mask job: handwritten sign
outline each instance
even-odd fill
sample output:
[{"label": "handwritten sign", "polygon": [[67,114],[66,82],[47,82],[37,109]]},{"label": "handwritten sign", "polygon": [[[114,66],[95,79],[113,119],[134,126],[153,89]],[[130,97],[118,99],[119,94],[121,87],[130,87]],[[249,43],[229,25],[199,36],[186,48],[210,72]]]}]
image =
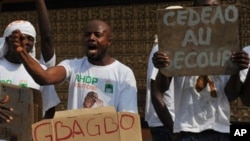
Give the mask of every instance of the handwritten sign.
[{"label": "handwritten sign", "polygon": [[44,120],[39,122],[32,125],[33,133],[32,133],[34,141],[56,141],[60,140],[69,141],[90,140],[99,141],[126,141],[130,140],[137,141],[142,141],[141,132],[140,119],[138,114],[131,113],[127,112],[117,112],[111,107],[102,107],[100,108],[84,109],[63,111],[60,113],[55,115],[55,118],[51,120]]},{"label": "handwritten sign", "polygon": [[11,107],[14,109],[13,113],[10,115],[14,118],[13,119],[10,123],[1,123],[0,126],[0,140],[8,140],[13,141],[11,140],[26,141],[32,141],[32,130],[31,125],[35,122],[41,120],[42,116],[42,102],[41,93],[38,91],[33,89],[27,88],[22,88],[15,85],[5,84],[0,84],[0,98],[4,97],[4,96],[8,95],[10,99],[6,106]]},{"label": "handwritten sign", "polygon": [[169,10],[163,9],[157,11],[157,20],[159,43],[159,50],[167,53],[171,61],[169,66],[160,70],[167,76],[199,75],[231,74],[238,71],[238,67],[230,59],[232,52],[240,50],[239,41],[239,15],[238,8],[234,5],[228,5],[226,6],[214,6],[195,7]]}]

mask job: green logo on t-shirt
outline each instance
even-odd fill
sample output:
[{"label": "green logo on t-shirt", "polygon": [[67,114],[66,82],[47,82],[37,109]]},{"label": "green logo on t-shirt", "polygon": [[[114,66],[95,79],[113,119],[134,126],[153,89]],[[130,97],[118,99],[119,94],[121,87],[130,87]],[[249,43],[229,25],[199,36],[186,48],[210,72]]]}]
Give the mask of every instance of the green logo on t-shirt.
[{"label": "green logo on t-shirt", "polygon": [[10,80],[0,80],[0,83],[3,83],[12,84],[12,81]]},{"label": "green logo on t-shirt", "polygon": [[98,78],[89,76],[82,76],[81,74],[77,74],[76,77],[77,82],[81,82],[89,84],[94,84],[98,82]]},{"label": "green logo on t-shirt", "polygon": [[27,80],[19,80],[19,86],[25,88],[27,88],[28,87]]},{"label": "green logo on t-shirt", "polygon": [[105,84],[105,90],[103,90],[107,93],[113,93],[113,85],[111,84]]},{"label": "green logo on t-shirt", "polygon": [[20,83],[19,86],[23,88],[27,88],[28,86],[28,84],[22,83]]}]

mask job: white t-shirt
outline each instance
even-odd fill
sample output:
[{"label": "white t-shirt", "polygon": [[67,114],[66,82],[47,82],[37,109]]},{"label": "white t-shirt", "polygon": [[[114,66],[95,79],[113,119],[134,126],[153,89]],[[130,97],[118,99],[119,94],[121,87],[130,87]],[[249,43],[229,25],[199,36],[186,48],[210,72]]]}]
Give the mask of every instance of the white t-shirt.
[{"label": "white t-shirt", "polygon": [[[33,88],[41,91],[42,96],[43,100],[43,114],[50,108],[56,106],[59,102],[60,104],[60,99],[59,99],[54,87],[54,85],[42,86],[42,87],[33,80],[33,79],[26,70],[23,64],[17,64],[11,63],[8,61],[3,57],[4,58],[0,58],[0,83],[6,83],[19,86]],[[46,68],[45,66],[42,67]]]},{"label": "white t-shirt", "polygon": [[[149,56],[147,74],[147,82],[146,87],[147,85],[147,89],[146,93],[147,93],[146,97],[145,114],[145,119],[150,127],[164,126],[163,125],[163,124],[158,117],[157,113],[156,113],[151,101],[150,86],[150,81],[156,79],[156,76],[158,72],[158,69],[153,66],[152,59],[153,55],[157,50],[158,52],[158,44],[154,44]],[[169,90],[165,92],[163,98],[164,102],[168,108],[169,111],[172,117],[173,120],[174,118],[174,100],[173,87],[173,83],[171,83]]]},{"label": "white t-shirt", "polygon": [[[243,69],[245,70],[241,70],[240,73],[240,79],[243,83],[245,80],[246,76],[249,69]],[[250,46],[247,46],[242,49],[247,52],[250,58]],[[250,67],[250,64],[249,65]]]},{"label": "white t-shirt", "polygon": [[[59,104],[60,102],[60,100],[56,91],[54,85],[46,85],[41,87],[46,90],[42,93],[49,93],[45,95],[48,95],[43,97],[44,109],[48,109],[47,110]],[[49,61],[45,62],[42,54],[40,55],[41,57],[39,60],[40,64],[44,65],[48,68],[49,67],[55,66],[56,62],[56,54],[54,53],[52,58]]]},{"label": "white t-shirt", "polygon": [[50,67],[55,66],[56,62],[56,54],[54,53],[52,57],[49,61],[45,62],[42,54],[40,55],[41,59],[40,57],[39,62],[47,67]]},{"label": "white t-shirt", "polygon": [[[114,106],[117,111],[126,111],[138,113],[137,102],[137,93],[136,82],[135,77],[131,69],[118,61],[117,60],[111,64],[106,66],[96,66],[89,63],[86,57],[84,57],[80,59],[65,60],[60,63],[59,62],[59,66],[63,66],[66,70],[67,75],[66,79],[70,82],[69,86],[68,103],[68,109],[76,109],[83,108],[85,104],[89,107],[100,106]],[[92,104],[88,104],[86,97],[88,93],[92,93]]]},{"label": "white t-shirt", "polygon": [[[230,104],[224,90],[226,83],[229,79],[231,75],[215,75],[209,76],[214,83],[217,93],[217,97],[212,97],[210,93],[210,89],[208,85],[199,93],[196,91],[195,86],[198,76],[174,77],[173,76],[174,84],[175,113],[174,130],[174,134],[181,131],[196,132],[200,132],[209,129],[215,130],[219,132],[228,133],[230,132]],[[245,80],[248,69],[240,71],[240,77],[242,82],[246,81]],[[250,55],[250,46],[243,49]]]},{"label": "white t-shirt", "polygon": [[213,129],[220,132],[229,133],[230,117],[230,105],[227,97],[224,91],[224,88],[229,78],[229,75],[218,75],[216,76],[209,76],[214,82],[217,94],[217,97],[212,97],[210,93],[210,89],[208,85],[199,93],[196,91],[195,86],[198,76],[174,77],[173,76],[174,83],[175,89],[174,87],[175,101],[175,113],[174,132],[186,131],[193,132],[200,132],[209,129]]}]

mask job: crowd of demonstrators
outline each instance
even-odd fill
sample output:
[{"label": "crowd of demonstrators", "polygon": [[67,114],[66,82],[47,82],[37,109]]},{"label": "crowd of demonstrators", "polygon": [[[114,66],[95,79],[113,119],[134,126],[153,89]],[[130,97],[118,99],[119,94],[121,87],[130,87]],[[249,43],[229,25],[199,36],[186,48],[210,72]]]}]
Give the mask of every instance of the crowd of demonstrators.
[{"label": "crowd of demonstrators", "polygon": [[[174,83],[174,114],[175,115],[173,127],[174,136],[173,139],[175,141],[219,141],[221,140],[226,141],[230,141],[230,101],[233,100],[239,96],[242,89],[242,85],[245,80],[246,76],[241,72],[247,70],[249,63],[249,53],[243,50],[239,50],[238,52],[233,52],[231,57],[232,61],[238,65],[240,69],[237,73],[230,75],[214,75],[204,76],[203,79],[209,79],[212,83],[214,85],[213,90],[209,88],[209,84],[203,83],[202,79],[198,79],[199,76],[184,76],[166,77],[160,70],[157,74],[155,82],[156,93],[159,93],[159,95],[163,95],[164,92],[169,89],[171,83]],[[154,66],[159,69],[164,67],[168,67],[170,62],[171,58],[168,57],[166,53],[158,51],[154,55],[152,59]],[[194,0],[194,6],[217,6],[222,3],[218,0]],[[216,96],[214,98],[213,92],[216,92]]]},{"label": "crowd of demonstrators", "polygon": [[[7,28],[2,39],[0,66],[0,81],[11,80],[12,84],[30,87],[38,89],[43,88],[42,93],[45,88],[51,88],[49,93],[43,94],[43,104],[46,111],[60,102],[54,89],[54,84],[58,84],[65,81],[69,81],[67,110],[73,109],[88,108],[104,106],[114,106],[117,112],[124,111],[138,113],[136,80],[132,69],[111,56],[108,52],[108,50],[112,43],[112,30],[109,24],[105,21],[98,19],[89,20],[84,27],[83,34],[83,46],[85,53],[82,58],[66,59],[55,65],[55,51],[52,45],[51,28],[44,0],[36,0],[41,34],[41,47],[42,55],[40,63],[36,60],[34,55],[35,51],[36,32],[33,26],[27,21],[16,21],[10,24]],[[158,44],[156,43],[152,49],[149,57],[147,77],[147,99],[145,111],[145,117],[150,129],[154,141],[170,140],[179,141],[229,141],[230,113],[230,101],[240,97],[244,103],[248,104],[250,77],[248,71],[249,63],[250,47],[246,47],[242,50],[232,53],[231,59],[240,68],[238,73],[230,75],[210,75],[201,77],[197,76],[188,76],[168,77],[158,70],[168,66],[171,60],[166,53],[158,51]],[[9,116],[9,112],[13,110],[5,107],[6,99],[0,101],[0,119],[6,122],[12,121],[12,117]],[[194,0],[194,6],[217,6],[221,5],[221,0]],[[213,89],[210,88],[203,80],[212,82]],[[15,75],[17,71],[22,74],[21,76]],[[12,74],[15,78],[8,77]],[[4,69],[5,73],[1,74]]]},{"label": "crowd of demonstrators", "polygon": [[[29,55],[23,45],[26,41],[23,36],[22,32],[18,30],[15,31],[8,37],[15,42],[11,45],[16,52],[17,56],[22,58],[22,62],[27,70],[38,84],[43,85],[56,84],[61,83],[64,81],[69,81],[68,105],[68,109],[76,109],[83,108],[85,98],[89,92],[94,92],[103,106],[113,106],[118,111],[125,111],[137,113],[138,112],[137,101],[137,90],[135,77],[133,71],[128,67],[109,55],[108,50],[112,42],[112,31],[110,25],[106,22],[98,19],[94,19],[87,22],[84,29],[83,38],[83,46],[86,54],[83,58],[67,59],[62,61],[56,66],[44,69]],[[92,106],[94,107],[98,107],[99,103]]]},{"label": "crowd of demonstrators", "polygon": [[[23,20],[16,20],[7,25],[4,31],[3,36],[0,40],[0,82],[15,85],[22,87],[32,88],[40,91],[42,96],[43,105],[41,105],[43,108],[43,118],[53,118],[55,111],[55,106],[61,102],[56,92],[54,85],[41,86],[35,82],[26,70],[23,64],[21,59],[18,55],[13,47],[16,41],[10,37],[13,31],[18,30],[22,32],[22,39],[21,40],[26,39],[26,43],[23,45],[29,56],[35,59],[36,51],[36,45],[35,47],[36,39],[36,31],[33,25],[29,21]],[[52,38],[50,21],[48,15],[46,7],[44,0],[36,0],[38,18],[41,36],[41,55],[40,64],[44,68],[54,66],[56,61],[55,58],[55,50],[52,44]]]}]

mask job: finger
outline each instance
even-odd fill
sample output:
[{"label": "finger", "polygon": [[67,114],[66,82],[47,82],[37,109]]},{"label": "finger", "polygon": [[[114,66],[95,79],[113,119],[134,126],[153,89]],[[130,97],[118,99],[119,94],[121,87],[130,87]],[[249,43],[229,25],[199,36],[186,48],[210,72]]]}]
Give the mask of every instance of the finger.
[{"label": "finger", "polygon": [[242,51],[234,52],[232,54],[232,58],[244,58],[249,59],[249,57],[248,53],[244,52],[246,51],[240,50]]},{"label": "finger", "polygon": [[13,108],[9,108],[5,106],[1,105],[0,106],[0,110],[9,111],[13,111],[14,109]]},{"label": "finger", "polygon": [[9,42],[10,46],[15,46],[13,47],[17,46],[15,47],[20,46],[21,42],[20,44],[20,36],[15,34],[12,34],[8,36],[8,44]]},{"label": "finger", "polygon": [[8,102],[9,100],[9,96],[7,95],[2,99],[0,99],[0,104],[3,104]]},{"label": "finger", "polygon": [[168,66],[168,64],[164,63],[154,63],[154,66],[157,68],[163,68]]},{"label": "finger", "polygon": [[243,51],[239,51],[241,52],[233,53],[231,58],[233,62],[238,64],[240,66],[248,66],[248,65],[250,61],[250,59],[247,53]]},{"label": "finger", "polygon": [[7,37],[9,37],[9,41],[14,42],[20,41],[19,42],[25,39],[27,37],[23,34],[22,34],[20,30],[15,30]]},{"label": "finger", "polygon": [[12,119],[13,121],[13,117],[8,115],[6,115],[8,114],[3,112],[3,111],[0,111],[0,119],[2,122],[6,122],[9,123]]},{"label": "finger", "polygon": [[244,63],[248,64],[249,62],[249,58],[243,58],[245,57],[241,58],[234,58],[232,61],[236,63]]},{"label": "finger", "polygon": [[15,30],[8,36],[11,37],[18,37],[18,39],[21,35],[22,34],[20,30]]},{"label": "finger", "polygon": [[241,59],[237,60],[234,60],[234,61],[240,69],[240,70],[248,68],[249,64],[249,61],[243,60],[239,60]]},{"label": "finger", "polygon": [[168,66],[168,65],[170,62],[171,61],[167,58],[156,58],[158,59],[154,59],[152,60],[154,65],[157,65]]},{"label": "finger", "polygon": [[249,65],[249,61],[248,60],[236,59],[238,60],[234,60],[234,64],[235,62],[238,66],[242,66],[247,68]]}]

